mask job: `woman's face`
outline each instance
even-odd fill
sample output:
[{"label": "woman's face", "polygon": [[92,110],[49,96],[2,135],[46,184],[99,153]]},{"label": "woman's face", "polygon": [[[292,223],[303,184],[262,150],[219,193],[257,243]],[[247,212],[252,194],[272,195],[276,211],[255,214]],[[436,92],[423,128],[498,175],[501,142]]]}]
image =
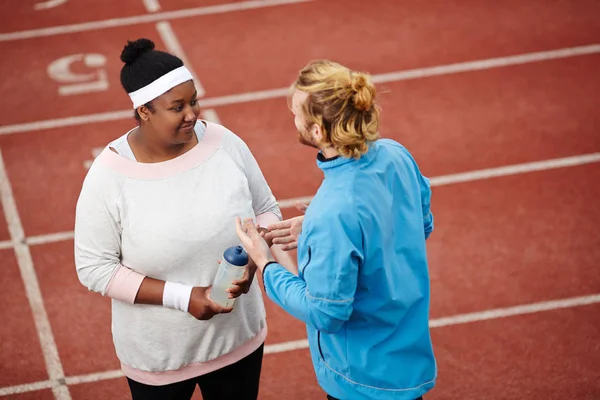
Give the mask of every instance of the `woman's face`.
[{"label": "woman's face", "polygon": [[147,121],[152,127],[161,140],[168,144],[181,144],[189,142],[194,136],[194,128],[200,112],[200,108],[197,102],[197,91],[193,82],[191,80],[174,87],[157,98],[152,101],[154,112],[147,111]]}]

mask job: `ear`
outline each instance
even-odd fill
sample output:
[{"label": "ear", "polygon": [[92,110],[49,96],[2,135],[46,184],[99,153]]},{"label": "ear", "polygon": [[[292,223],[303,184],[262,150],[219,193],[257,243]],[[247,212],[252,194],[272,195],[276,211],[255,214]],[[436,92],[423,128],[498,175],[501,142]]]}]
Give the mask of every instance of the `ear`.
[{"label": "ear", "polygon": [[310,133],[315,143],[323,143],[325,139],[325,136],[323,130],[321,126],[317,124],[313,124],[310,129]]},{"label": "ear", "polygon": [[151,112],[150,111],[145,105],[141,105],[143,106],[138,107],[137,111],[140,117],[143,121],[148,121],[150,117]]}]

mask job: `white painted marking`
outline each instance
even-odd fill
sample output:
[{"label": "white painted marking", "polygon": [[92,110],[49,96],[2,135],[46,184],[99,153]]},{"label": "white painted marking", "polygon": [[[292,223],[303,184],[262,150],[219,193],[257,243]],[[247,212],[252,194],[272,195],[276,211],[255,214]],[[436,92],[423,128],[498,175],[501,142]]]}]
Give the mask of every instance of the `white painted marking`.
[{"label": "white painted marking", "polygon": [[48,1],[37,3],[34,5],[34,9],[37,10],[43,10],[57,7],[67,2],[67,0],[48,0]]},{"label": "white painted marking", "polygon": [[285,199],[278,202],[280,208],[282,209],[291,208],[295,207],[296,203],[302,203],[307,204],[311,202],[313,198],[313,196],[304,196],[302,197],[293,198],[289,199]]},{"label": "white painted marking", "polygon": [[585,46],[546,51],[503,57],[493,58],[475,61],[464,62],[427,68],[423,68],[384,74],[376,76],[372,79],[374,83],[381,83],[385,82],[407,80],[439,75],[444,75],[470,71],[484,70],[494,68],[524,64],[578,56],[594,54],[600,52],[600,44],[594,44]]},{"label": "white painted marking", "polygon": [[190,71],[193,77],[195,86],[197,90],[198,94],[197,93],[198,98],[203,97],[205,93],[205,91],[192,66],[189,60],[185,54],[175,33],[174,32],[170,23],[165,21],[156,23],[156,27],[160,36],[164,43],[168,52],[179,57]]},{"label": "white painted marking", "polygon": [[[26,242],[28,246],[36,245],[40,245],[68,240],[72,240],[74,237],[74,231],[66,231],[64,232],[58,232],[50,234],[39,235],[33,236],[26,238]],[[14,245],[13,241],[9,240],[4,241],[0,241],[0,249],[13,249]]]},{"label": "white painted marking", "polygon": [[[554,169],[577,166],[600,162],[600,152],[576,156],[548,160],[487,169],[455,174],[446,175],[430,178],[432,187],[493,178]],[[34,236],[27,238],[28,245],[37,245],[73,239],[73,231],[69,231],[43,235]],[[292,208],[297,202],[308,203],[312,200],[312,196],[299,197],[281,200],[278,203],[281,209]],[[13,241],[0,241],[0,249],[8,249],[13,247]]]},{"label": "white painted marking", "polygon": [[63,400],[71,399],[71,398],[68,386],[60,384],[57,381],[56,384],[52,387],[52,391],[56,400]]},{"label": "white painted marking", "polygon": [[45,235],[32,236],[27,238],[26,241],[28,245],[39,245],[61,241],[70,240],[74,238],[74,231],[69,231],[67,232],[59,232],[51,234]]},{"label": "white painted marking", "polygon": [[69,385],[74,385],[79,384],[99,381],[120,378],[124,376],[122,370],[111,370],[113,371],[108,371],[77,376],[70,377],[66,378],[66,383]]},{"label": "white painted marking", "polygon": [[57,384],[53,381],[48,380],[42,381],[26,384],[19,385],[0,388],[0,396],[5,396],[14,394],[23,393],[41,390],[47,389],[51,388]]},{"label": "white painted marking", "polygon": [[[194,69],[182,48],[178,39],[169,22],[163,22],[158,22],[156,27],[166,47],[169,52],[176,55],[180,58],[190,71],[194,79],[195,86],[197,90],[197,97],[200,98],[205,95],[205,91]],[[202,111],[203,119],[220,124],[220,120],[215,109],[205,109]]]},{"label": "white painted marking", "polygon": [[308,348],[308,340],[304,339],[297,340],[275,344],[265,345],[264,352],[266,354],[273,354],[295,350]]},{"label": "white painted marking", "polygon": [[313,0],[254,0],[226,4],[171,11],[127,17],[111,19],[37,29],[0,34],[0,42],[27,39],[72,33],[126,26],[169,20],[194,17],[255,9],[308,2]]},{"label": "white painted marking", "polygon": [[[600,153],[589,154],[541,161],[472,171],[463,173],[452,174],[429,178],[432,187],[487,179],[499,177],[560,168],[576,166],[600,162]],[[308,203],[312,200],[313,196],[303,196],[305,197],[292,198],[279,201],[279,205],[281,209],[294,207],[297,202]]]},{"label": "white painted marking", "polygon": [[142,0],[145,7],[148,12],[153,13],[159,11],[161,8],[160,4],[158,0]]},{"label": "white painted marking", "polygon": [[[1,151],[0,152],[0,198],[8,225],[9,232],[13,243],[18,265],[25,288],[26,295],[31,307],[41,346],[45,363],[50,379],[55,381],[65,377],[47,314],[45,309],[41,292],[28,245],[24,241],[25,237],[18,210],[16,205],[11,186],[6,170]],[[65,391],[59,388],[54,393],[57,400],[67,400],[71,399],[67,387]]]},{"label": "white painted marking", "polygon": [[218,116],[217,112],[213,109],[205,109],[202,111],[202,115],[204,119],[217,124],[221,124],[220,118]]},{"label": "white painted marking", "polygon": [[509,166],[499,167],[441,176],[431,178],[431,186],[439,186],[457,183],[467,182],[492,178],[553,169],[583,165],[593,163],[600,162],[600,153],[589,154],[562,158],[513,165]]},{"label": "white painted marking", "polygon": [[[88,54],[75,54],[63,57],[54,61],[48,66],[47,71],[49,77],[55,81],[63,84],[58,87],[58,93],[62,96],[66,96],[80,94],[84,94],[92,92],[105,91],[109,88],[108,77],[106,72],[103,68],[106,63],[106,57],[100,54],[92,53]],[[90,73],[73,73],[71,69],[72,63],[80,62],[89,69],[94,71]]]},{"label": "white painted marking", "polygon": [[[517,306],[483,311],[430,320],[430,327],[434,328],[450,326],[481,321],[542,312],[561,309],[600,303],[600,294],[585,296],[561,300],[550,301]],[[308,340],[297,340],[295,341],[271,345],[268,352],[265,345],[265,354],[270,354],[308,348]]]},{"label": "white painted marking", "polygon": [[[547,301],[503,308],[494,309],[434,319],[429,320],[431,329],[490,320],[537,313],[548,311],[578,307],[600,303],[600,294],[594,294],[585,296],[556,300]],[[66,378],[67,385],[73,385],[83,383],[95,382],[104,380],[120,378],[124,376],[121,369],[103,372],[70,377]],[[301,339],[292,341],[275,344],[265,345],[265,355],[274,354],[291,351],[305,349],[309,347],[307,339]],[[19,393],[38,390],[50,387],[53,383],[49,381],[43,381],[30,384],[8,387],[0,389],[0,395]]]},{"label": "white painted marking", "polygon": [[104,147],[93,147],[91,153],[92,151],[92,155],[93,159],[89,160],[85,160],[83,163],[85,169],[89,169],[93,163],[93,162],[98,155],[103,151]]},{"label": "white painted marking", "polygon": [[[556,50],[476,61],[404,71],[373,75],[372,79],[378,83],[388,83],[436,75],[466,72],[473,68],[473,70],[490,69],[507,66],[528,63],[600,53],[600,45],[590,45]],[[0,126],[0,135],[49,129],[61,127],[132,118],[133,113],[129,110],[119,111],[55,119],[21,124]],[[220,97],[201,99],[198,104],[204,108],[238,104],[285,97],[289,92],[288,88],[273,89],[230,95]]]},{"label": "white painted marking", "polygon": [[214,98],[210,98],[201,100],[200,105],[206,107],[211,107],[222,106],[246,103],[272,99],[285,97],[289,92],[289,88],[279,88],[277,89],[266,90],[223,96]]},{"label": "white painted marking", "polygon": [[27,132],[81,125],[128,119],[134,120],[134,109],[129,109],[127,110],[117,111],[71,117],[48,120],[35,122],[4,126],[0,127],[0,135],[16,133]]},{"label": "white painted marking", "polygon": [[476,322],[507,317],[537,313],[541,312],[588,305],[600,303],[600,294],[591,295],[571,298],[558,300],[554,300],[503,308],[493,309],[484,311],[458,315],[454,316],[435,319],[430,320],[430,327],[435,328]]}]

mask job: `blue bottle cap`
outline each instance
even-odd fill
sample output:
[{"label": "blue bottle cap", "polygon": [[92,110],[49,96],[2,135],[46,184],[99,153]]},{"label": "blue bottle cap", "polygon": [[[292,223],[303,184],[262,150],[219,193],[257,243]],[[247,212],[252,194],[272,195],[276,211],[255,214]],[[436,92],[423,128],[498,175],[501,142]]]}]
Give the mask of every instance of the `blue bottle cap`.
[{"label": "blue bottle cap", "polygon": [[248,259],[249,261],[248,255],[244,250],[242,246],[234,246],[225,250],[223,256],[226,262],[232,265],[240,266],[244,266],[248,264]]}]

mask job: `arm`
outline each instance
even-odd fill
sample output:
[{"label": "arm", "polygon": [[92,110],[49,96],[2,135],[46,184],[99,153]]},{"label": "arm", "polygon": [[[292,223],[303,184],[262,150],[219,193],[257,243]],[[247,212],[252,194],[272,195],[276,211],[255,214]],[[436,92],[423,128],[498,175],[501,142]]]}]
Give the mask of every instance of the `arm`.
[{"label": "arm", "polygon": [[244,172],[248,180],[248,183],[252,198],[252,205],[254,213],[256,217],[256,223],[262,227],[266,227],[271,224],[278,222],[282,219],[282,215],[276,200],[255,158],[246,144],[240,138],[236,137],[236,143],[241,159]]},{"label": "arm", "polygon": [[279,265],[284,267],[288,271],[295,276],[299,275],[298,274],[298,267],[295,259],[291,257],[290,252],[284,249],[279,245],[273,245],[271,248],[272,255]]},{"label": "arm", "polygon": [[129,304],[148,304],[161,305],[188,312],[200,319],[208,319],[217,312],[221,312],[220,307],[207,299],[208,288],[198,288],[154,279],[145,276],[121,264],[120,253],[121,228],[116,199],[108,197],[106,193],[98,189],[107,186],[92,170],[84,182],[76,208],[75,233],[75,259],[76,269],[80,282],[90,290]]},{"label": "arm", "polygon": [[416,176],[420,191],[421,202],[424,233],[425,239],[427,240],[434,228],[434,218],[430,208],[431,197],[432,193],[430,185],[430,180],[422,174],[416,161],[407,149],[396,142],[395,145],[401,150],[401,154],[409,161]]},{"label": "arm", "polygon": [[319,221],[319,226],[312,228],[307,237],[311,250],[310,259],[303,271],[303,279],[293,274],[277,263],[269,262],[272,260],[258,241],[253,235],[256,230],[248,220],[242,228],[238,221],[238,234],[252,257],[256,259],[258,267],[263,271],[265,290],[269,298],[293,316],[320,331],[329,333],[336,332],[351,316],[358,277],[358,268],[363,259],[361,247],[361,235],[358,226],[348,217],[336,216]]},{"label": "arm", "polygon": [[421,200],[422,208],[425,239],[428,239],[430,235],[434,228],[434,217],[432,213],[430,207],[431,197],[432,191],[431,193],[430,183],[429,179],[422,175],[417,171],[419,179],[419,183],[421,194]]},{"label": "arm", "polygon": [[[246,176],[248,180],[250,190],[252,197],[252,204],[254,212],[256,216],[256,223],[260,226],[258,231],[266,235],[267,233],[267,227],[282,220],[282,215],[277,202],[262,172],[258,163],[248,147],[242,140],[238,138],[239,151],[241,155]],[[275,243],[274,239],[266,237],[266,240],[273,253],[273,255],[278,262],[293,273],[297,273],[297,266],[295,260],[283,248],[284,246]]]}]

